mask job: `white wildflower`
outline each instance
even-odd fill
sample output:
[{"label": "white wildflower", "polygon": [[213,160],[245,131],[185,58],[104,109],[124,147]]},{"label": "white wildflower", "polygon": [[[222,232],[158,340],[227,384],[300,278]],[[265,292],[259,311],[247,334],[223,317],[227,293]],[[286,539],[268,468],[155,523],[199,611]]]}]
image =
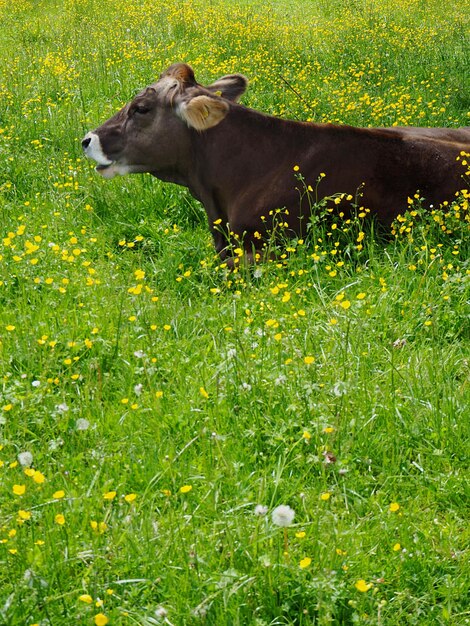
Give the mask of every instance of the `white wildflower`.
[{"label": "white wildflower", "polygon": [[58,439],[49,441],[48,446],[49,450],[54,451],[58,449],[62,446],[64,445],[64,440],[60,438]]},{"label": "white wildflower", "polygon": [[159,618],[166,618],[168,614],[167,610],[164,607],[160,606],[155,610],[155,615]]},{"label": "white wildflower", "polygon": [[404,338],[399,338],[393,342],[393,347],[398,349],[403,347],[407,344],[407,340]]}]

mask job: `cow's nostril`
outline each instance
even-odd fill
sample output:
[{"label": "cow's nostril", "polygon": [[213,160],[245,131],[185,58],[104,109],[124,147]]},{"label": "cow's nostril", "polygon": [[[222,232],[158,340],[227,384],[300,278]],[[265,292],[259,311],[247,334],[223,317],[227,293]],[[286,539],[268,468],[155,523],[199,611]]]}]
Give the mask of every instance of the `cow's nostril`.
[{"label": "cow's nostril", "polygon": [[91,137],[85,137],[87,138],[83,139],[82,144],[83,149],[86,149],[89,145],[91,141]]}]

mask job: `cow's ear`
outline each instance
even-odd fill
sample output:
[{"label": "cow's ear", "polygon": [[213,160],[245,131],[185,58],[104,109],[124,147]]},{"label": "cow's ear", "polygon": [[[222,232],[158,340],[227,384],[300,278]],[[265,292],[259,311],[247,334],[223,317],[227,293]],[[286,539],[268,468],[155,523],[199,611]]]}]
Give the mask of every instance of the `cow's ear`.
[{"label": "cow's ear", "polygon": [[228,75],[221,78],[211,85],[206,88],[215,94],[232,101],[237,102],[246,90],[248,86],[248,79],[244,76],[240,74],[234,74],[232,75]]},{"label": "cow's ear", "polygon": [[201,95],[182,103],[178,108],[179,115],[189,126],[199,131],[203,131],[217,125],[224,119],[227,114],[230,106],[222,100],[207,96]]}]

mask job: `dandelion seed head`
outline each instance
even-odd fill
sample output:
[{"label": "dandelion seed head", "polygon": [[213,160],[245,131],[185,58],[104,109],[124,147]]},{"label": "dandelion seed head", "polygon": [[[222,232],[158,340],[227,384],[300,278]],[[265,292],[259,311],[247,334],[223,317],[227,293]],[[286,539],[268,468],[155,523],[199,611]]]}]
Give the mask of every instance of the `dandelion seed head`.
[{"label": "dandelion seed head", "polygon": [[18,454],[18,461],[22,467],[29,467],[32,465],[33,461],[33,457],[32,453],[28,451],[25,451]]},{"label": "dandelion seed head", "polygon": [[261,517],[266,515],[268,511],[268,506],[259,504],[255,506],[254,510],[254,514],[257,516]]},{"label": "dandelion seed head", "polygon": [[286,527],[290,526],[295,516],[295,512],[292,508],[287,505],[280,505],[272,511],[272,520],[275,525],[282,527]]}]

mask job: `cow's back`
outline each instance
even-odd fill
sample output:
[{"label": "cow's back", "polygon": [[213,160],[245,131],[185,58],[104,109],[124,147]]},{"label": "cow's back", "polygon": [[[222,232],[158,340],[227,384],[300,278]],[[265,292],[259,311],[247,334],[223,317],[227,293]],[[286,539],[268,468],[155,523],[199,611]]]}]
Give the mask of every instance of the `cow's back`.
[{"label": "cow's back", "polygon": [[464,151],[470,150],[470,127],[463,127],[455,129],[449,128],[433,128],[411,127],[392,127],[388,128],[381,128],[380,130],[402,137],[405,141],[412,141],[427,140],[431,142],[440,142],[449,144],[457,147],[461,146]]}]

